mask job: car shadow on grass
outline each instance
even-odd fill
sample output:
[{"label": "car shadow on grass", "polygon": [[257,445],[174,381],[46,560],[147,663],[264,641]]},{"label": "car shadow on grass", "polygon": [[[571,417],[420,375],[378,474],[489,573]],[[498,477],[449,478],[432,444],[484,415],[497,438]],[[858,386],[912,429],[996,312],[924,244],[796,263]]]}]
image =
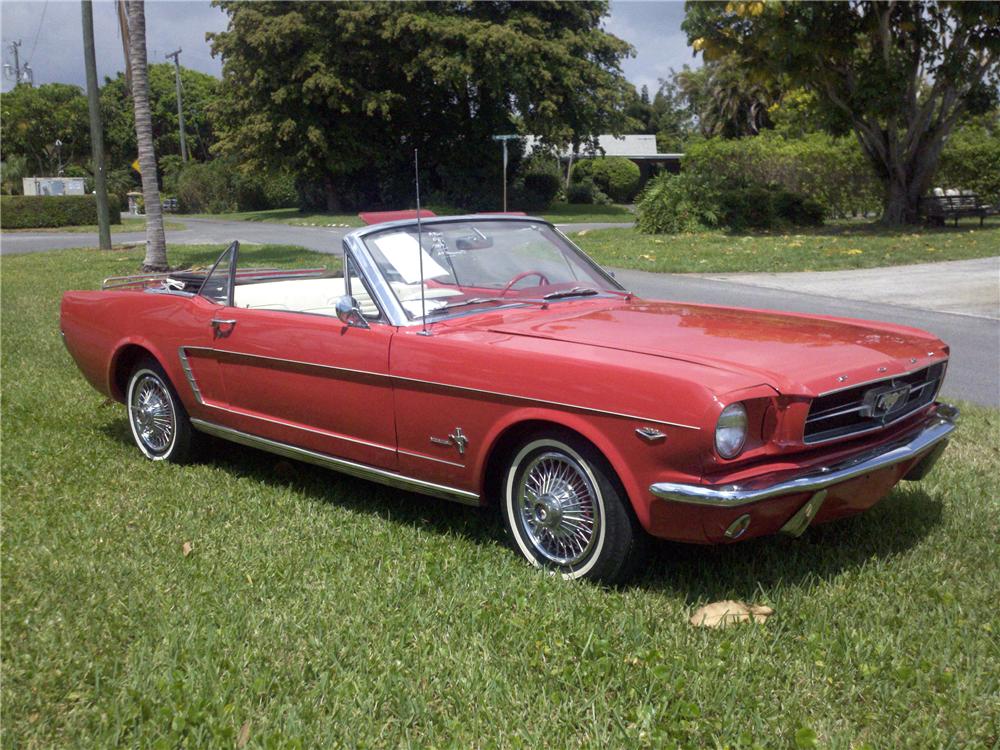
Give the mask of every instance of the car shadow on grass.
[{"label": "car shadow on grass", "polygon": [[661,542],[656,542],[649,569],[635,585],[685,597],[693,601],[732,599],[751,601],[759,599],[762,592],[786,586],[810,585],[817,580],[830,580],[845,572],[904,554],[916,546],[942,522],[942,501],[920,489],[901,485],[872,509],[859,515],[809,528],[800,538],[791,538],[779,535],[749,540],[742,543],[709,547]]},{"label": "car shadow on grass", "polygon": [[[831,580],[842,573],[902,555],[920,543],[942,520],[942,501],[917,487],[904,484],[864,514],[810,528],[799,538],[772,536],[729,545],[713,546],[673,543],[654,539],[648,565],[624,588],[657,591],[689,601],[732,599],[753,601],[775,588],[812,585],[818,580]],[[270,486],[294,489],[312,500],[379,517],[390,523],[411,525],[446,535],[456,535],[483,546],[508,546],[495,508],[472,507],[393,488],[203,435],[205,443],[198,464],[216,467]],[[101,427],[108,436],[133,450],[135,445],[125,419]]]}]

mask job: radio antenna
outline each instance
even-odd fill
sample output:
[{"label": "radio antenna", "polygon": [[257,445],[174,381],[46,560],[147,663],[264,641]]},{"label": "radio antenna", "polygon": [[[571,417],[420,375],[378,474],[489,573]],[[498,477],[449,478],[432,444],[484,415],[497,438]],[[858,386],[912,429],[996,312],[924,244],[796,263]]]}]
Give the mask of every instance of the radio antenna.
[{"label": "radio antenna", "polygon": [[423,263],[422,234],[421,217],[418,149],[414,149],[415,184],[416,198],[416,207],[418,250],[418,256],[421,298],[421,304],[422,326],[421,335],[431,335],[427,329],[425,289]]}]

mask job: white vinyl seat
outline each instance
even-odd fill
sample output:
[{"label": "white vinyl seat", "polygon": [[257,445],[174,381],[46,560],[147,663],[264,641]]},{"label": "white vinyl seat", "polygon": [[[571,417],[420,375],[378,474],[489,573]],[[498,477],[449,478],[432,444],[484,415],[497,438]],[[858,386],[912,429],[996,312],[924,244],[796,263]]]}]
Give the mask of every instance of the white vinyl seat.
[{"label": "white vinyl seat", "polygon": [[[345,282],[343,278],[323,278],[321,279],[297,279],[263,282],[236,286],[234,292],[234,306],[252,309],[280,310],[336,316],[336,303],[345,293]],[[355,283],[352,290],[363,315],[369,318],[375,318],[379,316],[378,308],[362,284]]]}]

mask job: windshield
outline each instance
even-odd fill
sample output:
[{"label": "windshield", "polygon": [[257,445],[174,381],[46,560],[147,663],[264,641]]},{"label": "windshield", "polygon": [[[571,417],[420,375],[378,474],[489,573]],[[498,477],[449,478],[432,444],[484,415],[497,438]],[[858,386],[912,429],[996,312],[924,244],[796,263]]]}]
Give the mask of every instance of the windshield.
[{"label": "windshield", "polygon": [[[428,317],[439,317],[456,308],[467,310],[473,306],[493,306],[543,300],[567,299],[610,293],[621,294],[622,288],[548,225],[529,221],[506,221],[486,219],[424,224],[419,245],[416,227],[395,228],[365,236],[365,243],[380,271],[410,319],[420,318],[424,305]],[[423,304],[421,298],[421,277],[423,282]]]}]

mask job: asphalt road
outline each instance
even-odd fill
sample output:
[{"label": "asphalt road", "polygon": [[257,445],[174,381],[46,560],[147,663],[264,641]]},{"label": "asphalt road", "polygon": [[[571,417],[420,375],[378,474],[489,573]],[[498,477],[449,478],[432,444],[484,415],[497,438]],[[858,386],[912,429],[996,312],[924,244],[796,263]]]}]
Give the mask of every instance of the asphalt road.
[{"label": "asphalt road", "polygon": [[[928,330],[951,345],[952,358],[942,396],[1000,408],[1000,322],[988,301],[994,299],[991,289],[1000,289],[995,259],[985,259],[985,266],[944,270],[950,264],[940,264],[939,268],[904,266],[891,269],[823,274],[743,274],[722,280],[693,275],[655,274],[623,270],[615,271],[619,281],[642,297],[823,314],[898,323]],[[321,252],[339,254],[346,228],[297,227],[290,225],[183,218],[187,229],[168,231],[168,242],[191,244],[224,244],[236,239],[248,243],[270,243],[298,245]],[[63,233],[7,233],[0,236],[0,253],[5,255],[98,244],[96,235]],[[985,315],[981,316],[981,294],[971,304],[965,279],[970,275],[982,277],[985,272],[989,296]],[[125,233],[113,235],[114,242],[143,242],[145,233]],[[616,225],[576,224],[561,227],[567,232]],[[927,294],[927,280],[934,282],[934,294]]]},{"label": "asphalt road", "polygon": [[[330,227],[307,227],[265,222],[227,221],[169,216],[167,220],[185,224],[186,229],[166,230],[167,242],[181,244],[227,244],[235,240],[245,243],[298,245],[318,252],[341,254],[341,241],[350,228]],[[7,255],[76,247],[93,247],[98,245],[97,233],[9,232],[0,236],[0,254]],[[629,226],[631,224],[599,223],[557,225],[566,232]],[[145,242],[145,232],[112,232],[113,244]]]}]

